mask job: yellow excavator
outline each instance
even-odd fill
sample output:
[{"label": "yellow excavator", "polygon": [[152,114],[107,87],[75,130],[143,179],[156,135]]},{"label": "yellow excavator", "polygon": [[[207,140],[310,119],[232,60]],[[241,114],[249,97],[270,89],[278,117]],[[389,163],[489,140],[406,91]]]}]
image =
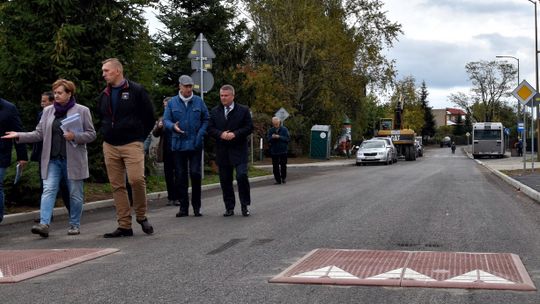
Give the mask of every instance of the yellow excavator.
[{"label": "yellow excavator", "polygon": [[415,140],[416,134],[414,130],[410,129],[402,129],[402,119],[403,109],[401,101],[398,101],[394,114],[394,119],[390,118],[381,118],[378,132],[377,133],[377,137],[390,137],[397,150],[398,157],[404,157],[408,161],[416,161],[417,150],[415,146]]}]

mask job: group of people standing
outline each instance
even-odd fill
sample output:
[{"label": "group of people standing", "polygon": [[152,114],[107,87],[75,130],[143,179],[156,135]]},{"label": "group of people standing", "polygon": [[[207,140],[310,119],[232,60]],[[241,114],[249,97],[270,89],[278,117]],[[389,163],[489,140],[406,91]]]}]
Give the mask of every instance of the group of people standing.
[{"label": "group of people standing", "polygon": [[[150,132],[161,137],[165,169],[169,203],[174,204],[177,200],[180,208],[176,217],[189,216],[189,200],[188,189],[190,181],[192,186],[191,204],[194,216],[201,217],[201,205],[202,158],[204,138],[206,134],[216,140],[216,159],[225,208],[224,217],[233,216],[236,202],[233,186],[233,174],[235,170],[242,216],[249,216],[251,200],[248,176],[248,136],[253,132],[253,124],[248,107],[234,102],[235,90],[232,85],[223,85],[220,90],[220,104],[209,111],[201,98],[193,94],[193,79],[183,74],[179,79],[179,94],[164,101],[163,117],[156,123],[153,106],[147,93],[143,86],[124,77],[122,64],[117,58],[111,58],[102,62],[102,75],[107,85],[98,97],[97,110],[100,131],[103,136],[103,154],[108,177],[112,188],[118,226],[114,231],[104,234],[105,238],[132,236],[132,211],[145,234],[152,234],[154,230],[147,217],[146,183],[144,174],[144,141]],[[39,222],[31,228],[31,232],[47,238],[58,191],[66,185],[68,195],[63,196],[69,211],[69,222],[68,235],[79,235],[84,198],[83,182],[89,175],[87,145],[97,138],[89,108],[77,103],[75,98],[76,88],[74,83],[65,79],[59,79],[52,84],[54,103],[45,106],[34,131],[22,133],[22,126],[16,107],[7,101],[0,99],[0,171],[0,222],[3,216],[3,184],[5,172],[11,161],[11,149],[15,143],[18,165],[24,167],[27,161],[26,143],[43,143],[34,152],[34,159],[39,161],[43,188],[41,197]],[[286,128],[279,126],[279,118],[269,133],[276,183],[286,183],[286,144],[289,138]],[[81,126],[76,130],[66,129],[65,120],[77,116]],[[128,198],[127,183],[131,187],[132,199]],[[42,98],[51,98],[50,94],[44,94]]]}]

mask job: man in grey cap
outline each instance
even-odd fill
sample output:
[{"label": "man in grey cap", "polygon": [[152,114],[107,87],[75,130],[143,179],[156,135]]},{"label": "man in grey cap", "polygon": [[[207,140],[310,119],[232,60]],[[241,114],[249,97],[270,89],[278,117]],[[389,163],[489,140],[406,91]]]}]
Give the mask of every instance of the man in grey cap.
[{"label": "man in grey cap", "polygon": [[188,172],[191,180],[192,192],[192,202],[193,214],[197,217],[202,216],[200,211],[201,205],[201,188],[202,170],[201,166],[203,145],[209,118],[208,110],[204,102],[200,97],[193,94],[193,79],[187,75],[182,75],[179,79],[179,94],[171,99],[168,103],[163,116],[164,127],[171,133],[171,149],[173,153],[175,168],[175,186],[179,191],[180,209],[175,217],[184,217],[189,215],[188,176]]}]

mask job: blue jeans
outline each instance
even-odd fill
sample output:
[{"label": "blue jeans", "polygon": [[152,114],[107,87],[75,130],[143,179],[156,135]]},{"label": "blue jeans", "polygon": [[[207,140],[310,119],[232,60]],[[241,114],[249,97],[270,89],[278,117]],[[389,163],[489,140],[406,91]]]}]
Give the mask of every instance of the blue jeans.
[{"label": "blue jeans", "polygon": [[80,221],[83,209],[84,194],[83,189],[83,180],[76,180],[67,179],[67,161],[58,159],[49,160],[48,173],[47,178],[43,180],[43,192],[41,197],[40,212],[40,223],[43,224],[49,225],[50,223],[57,196],[62,178],[64,178],[68,180],[68,188],[70,195],[70,213],[69,224],[80,228]]},{"label": "blue jeans", "polygon": [[2,222],[4,215],[4,188],[3,186],[5,174],[7,168],[0,168],[0,222]]}]

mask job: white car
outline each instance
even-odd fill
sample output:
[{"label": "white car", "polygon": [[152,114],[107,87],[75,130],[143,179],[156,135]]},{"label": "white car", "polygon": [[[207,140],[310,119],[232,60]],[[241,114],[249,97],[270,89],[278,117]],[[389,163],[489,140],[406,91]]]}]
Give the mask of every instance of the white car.
[{"label": "white car", "polygon": [[386,141],[387,144],[392,147],[392,162],[395,163],[397,162],[398,158],[397,153],[397,149],[393,143],[390,137],[375,137],[370,140],[382,140]]},{"label": "white car", "polygon": [[385,140],[373,139],[371,140],[367,140],[362,143],[359,149],[356,154],[356,165],[363,165],[367,163],[383,163],[386,165],[394,163],[393,156],[393,148]]}]

